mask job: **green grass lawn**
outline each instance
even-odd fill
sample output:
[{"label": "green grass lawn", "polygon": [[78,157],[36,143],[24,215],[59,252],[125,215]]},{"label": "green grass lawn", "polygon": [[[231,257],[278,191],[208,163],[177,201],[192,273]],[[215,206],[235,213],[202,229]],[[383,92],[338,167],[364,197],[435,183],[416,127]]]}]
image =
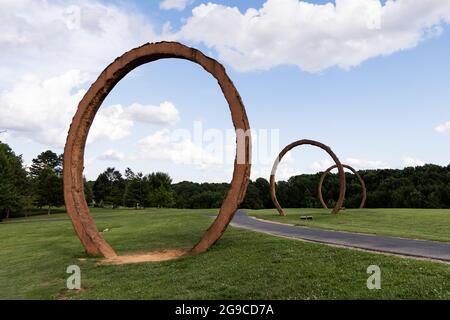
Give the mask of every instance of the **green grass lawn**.
[{"label": "green grass lawn", "polygon": [[[330,214],[331,210],[319,209],[285,209],[286,217],[280,217],[275,209],[272,210],[245,210],[248,214],[258,218],[284,223],[302,226],[308,226],[319,228],[382,235],[402,237],[407,238],[432,240],[450,242],[450,209],[348,209],[341,211],[336,215]],[[301,220],[299,216],[313,216],[313,220]]]},{"label": "green grass lawn", "polygon": [[[86,256],[69,222],[62,213],[48,218],[15,219],[0,225],[0,299],[223,299],[450,299],[450,265],[375,254],[286,239],[239,229],[229,228],[222,239],[206,253],[193,257],[187,257],[172,261],[126,265],[97,265],[98,259],[78,260]],[[215,210],[187,210],[165,209],[131,210],[106,210],[96,209],[94,213],[99,230],[110,229],[104,236],[120,254],[170,248],[180,248],[189,247],[196,243],[211,222],[210,216]],[[83,291],[75,292],[66,290],[66,267],[75,263],[81,267]],[[382,290],[371,291],[366,288],[366,270],[369,265],[379,265],[382,271]],[[444,228],[449,218],[442,213],[441,230],[435,234],[445,239]],[[395,214],[383,211],[379,215]]]}]

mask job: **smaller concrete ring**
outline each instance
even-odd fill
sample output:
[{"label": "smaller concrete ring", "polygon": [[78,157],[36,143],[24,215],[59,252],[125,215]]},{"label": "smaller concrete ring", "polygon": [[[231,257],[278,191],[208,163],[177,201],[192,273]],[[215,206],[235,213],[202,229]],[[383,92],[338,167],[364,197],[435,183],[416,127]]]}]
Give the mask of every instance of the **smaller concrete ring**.
[{"label": "smaller concrete ring", "polygon": [[339,171],[340,189],[339,198],[332,212],[333,214],[337,214],[340,210],[342,208],[345,196],[346,186],[346,182],[344,169],[340,161],[331,148],[317,141],[304,139],[292,143],[284,148],[280,153],[275,162],[273,166],[272,171],[270,178],[270,191],[272,200],[281,217],[286,215],[278,201],[276,194],[275,185],[276,187],[275,178],[276,172],[279,164],[281,160],[286,154],[288,152],[294,148],[301,145],[310,145],[321,148],[329,154],[334,161]]},{"label": "smaller concrete ring", "polygon": [[[360,205],[360,209],[364,208],[367,198],[367,191],[365,183],[363,179],[359,173],[352,167],[348,165],[345,164],[341,165],[345,168],[349,169],[351,171],[356,175],[360,182],[362,190],[362,199]],[[318,191],[319,199],[321,203],[324,208],[328,209],[328,207],[323,199],[322,188],[325,177],[334,169],[338,166],[334,165],[329,168],[325,170],[320,179],[319,184]]]}]

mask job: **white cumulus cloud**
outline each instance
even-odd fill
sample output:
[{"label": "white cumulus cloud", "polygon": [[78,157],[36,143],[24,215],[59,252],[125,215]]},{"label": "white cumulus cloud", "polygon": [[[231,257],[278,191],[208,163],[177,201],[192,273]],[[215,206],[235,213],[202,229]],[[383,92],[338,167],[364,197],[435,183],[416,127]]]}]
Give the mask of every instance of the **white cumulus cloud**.
[{"label": "white cumulus cloud", "polygon": [[298,0],[267,0],[260,9],[251,8],[242,13],[237,7],[209,3],[200,5],[192,10],[192,14],[178,33],[178,37],[203,44],[216,50],[220,58],[238,70],[245,71],[260,69],[268,69],[280,65],[295,65],[308,72],[318,72],[334,66],[346,69],[357,66],[366,60],[374,57],[387,55],[417,46],[421,40],[440,33],[442,25],[450,22],[450,1],[434,0],[388,0],[383,4],[378,0],[336,0],[335,3],[315,4]]},{"label": "white cumulus cloud", "polygon": [[442,124],[435,127],[434,130],[439,133],[446,133],[450,131],[450,122],[446,122]]},{"label": "white cumulus cloud", "polygon": [[102,154],[95,159],[97,159],[103,161],[114,161],[119,162],[127,160],[135,160],[135,157],[133,156],[127,156],[123,153],[113,149],[108,149]]},{"label": "white cumulus cloud", "polygon": [[74,114],[78,103],[86,91],[80,87],[85,82],[85,78],[79,70],[72,70],[58,76],[43,80],[35,76],[25,76],[10,89],[0,92],[0,127],[8,129],[11,134],[25,137],[43,144],[62,146],[64,144],[71,118]]},{"label": "white cumulus cloud", "polygon": [[[70,124],[79,103],[86,91],[82,87],[86,82],[87,76],[78,70],[71,70],[61,75],[47,79],[41,79],[35,76],[25,76],[11,88],[0,92],[0,128],[7,129],[10,135],[24,137],[45,145],[60,147],[64,145]],[[88,144],[98,139],[119,140],[130,135],[135,122],[142,122],[162,126],[174,125],[180,118],[179,112],[171,102],[163,102],[158,106],[146,105],[135,103],[127,107],[121,105],[101,106],[95,118],[88,137]]]},{"label": "white cumulus cloud", "polygon": [[56,1],[34,0],[0,1],[0,49],[2,60],[0,68],[1,79],[0,84],[6,82],[13,82],[25,73],[32,73],[44,78],[61,74],[71,69],[76,69],[88,72],[94,77],[115,58],[124,52],[144,43],[153,41],[157,38],[152,26],[144,16],[128,8],[105,3],[97,0],[86,0],[74,1],[66,0]]},{"label": "white cumulus cloud", "polygon": [[157,125],[174,125],[180,120],[180,116],[179,112],[176,108],[172,102],[164,101],[159,106],[145,105],[135,103],[131,105],[126,109],[126,113],[135,121],[140,122]]},{"label": "white cumulus cloud", "polygon": [[[64,143],[70,123],[77,106],[88,86],[106,66],[118,56],[132,48],[158,39],[146,17],[126,6],[124,2],[120,6],[96,0],[83,0],[77,1],[65,0],[57,1],[35,0],[2,0],[0,4],[0,59],[0,126],[8,130],[12,136],[21,136],[46,145],[62,147]],[[124,107],[118,106],[101,108],[94,122],[89,141],[99,138],[120,139],[128,135],[134,121],[125,114]],[[165,114],[155,121],[163,121],[171,116],[172,109],[165,107]]]},{"label": "white cumulus cloud", "polygon": [[172,132],[167,129],[162,129],[140,140],[138,143],[140,147],[142,157],[146,159],[169,161],[176,164],[194,165],[195,167],[202,168],[208,167],[214,165],[220,165],[224,164],[223,153],[219,152],[214,152],[195,142],[186,134],[179,135],[176,131]]},{"label": "white cumulus cloud", "polygon": [[160,8],[164,10],[177,9],[175,10],[181,11],[185,9],[189,4],[193,3],[194,0],[163,0],[160,4]]},{"label": "white cumulus cloud", "polygon": [[124,138],[130,135],[134,122],[125,115],[124,108],[120,105],[113,105],[106,107],[100,108],[95,118],[89,133],[88,139],[88,143],[92,142],[99,139],[119,140]]}]

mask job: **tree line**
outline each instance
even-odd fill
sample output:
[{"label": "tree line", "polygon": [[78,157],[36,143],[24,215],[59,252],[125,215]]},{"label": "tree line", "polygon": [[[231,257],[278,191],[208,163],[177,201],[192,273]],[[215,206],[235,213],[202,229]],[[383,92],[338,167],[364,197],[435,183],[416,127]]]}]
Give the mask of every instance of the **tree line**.
[{"label": "tree line", "polygon": [[[450,166],[442,166],[430,164],[426,165],[401,169],[360,170],[359,173],[365,181],[367,192],[366,208],[450,208]],[[288,181],[278,181],[277,186],[277,197],[281,205],[288,208],[321,208],[318,195],[318,185],[321,173],[316,174],[292,176]],[[344,206],[348,208],[358,208],[362,199],[360,182],[355,175],[346,172],[346,184],[347,188]],[[334,206],[339,196],[339,179],[337,174],[330,174],[325,179],[322,190],[324,199],[330,208]],[[254,196],[253,207],[262,208],[261,203]],[[249,190],[253,189],[250,184]]]},{"label": "tree line", "polygon": [[[139,208],[156,207],[197,209],[202,208],[219,208],[227,194],[229,187],[229,183],[197,183],[186,181],[174,183],[167,173],[158,172],[146,174],[127,168],[123,174],[114,168],[108,168],[93,181],[84,181],[84,190],[89,206],[115,208],[120,207]],[[53,208],[64,205],[62,168],[63,156],[48,150],[41,153],[34,159],[29,167],[25,167],[21,156],[16,154],[8,145],[0,141],[0,219],[26,215],[36,209],[50,214]],[[400,169],[366,170],[359,172],[365,181],[368,190],[367,207],[372,208],[450,208],[450,166],[427,165]],[[296,208],[303,207],[320,208],[317,189],[321,173],[293,176],[289,180],[277,182],[277,197],[282,206]],[[255,209],[273,208],[269,190],[269,182],[263,178],[259,178],[254,181],[250,181],[242,208]],[[361,200],[361,190],[358,179],[350,173],[346,173],[347,187],[345,206],[349,208],[357,208]],[[329,206],[334,206],[339,191],[337,174],[330,174],[326,179],[323,186],[323,195]]]},{"label": "tree line", "polygon": [[0,141],[0,219],[24,213],[24,209],[37,208],[46,208],[48,214],[50,214],[51,207],[58,207],[64,204],[63,192],[62,165],[63,156],[50,151],[43,152],[35,158],[29,168],[24,168],[22,157],[15,154],[8,145]]}]

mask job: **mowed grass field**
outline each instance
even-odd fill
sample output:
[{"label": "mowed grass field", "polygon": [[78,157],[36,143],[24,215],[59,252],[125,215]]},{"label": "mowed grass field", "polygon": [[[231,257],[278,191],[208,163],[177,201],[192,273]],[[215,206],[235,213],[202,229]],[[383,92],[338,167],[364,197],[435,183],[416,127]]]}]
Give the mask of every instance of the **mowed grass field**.
[{"label": "mowed grass field", "polygon": [[[342,231],[346,231],[389,236],[417,239],[421,239],[450,242],[450,210],[446,209],[350,209],[342,210],[336,215],[330,214],[331,210],[323,209],[289,209],[284,209],[286,213],[286,217],[280,217],[276,209],[270,210],[244,210],[250,215],[259,218],[289,224]],[[301,220],[300,216],[312,216],[314,220]]]},{"label": "mowed grass field", "polygon": [[[87,258],[70,222],[63,213],[48,217],[43,216],[12,220],[0,225],[0,299],[450,299],[450,265],[376,254],[281,238],[230,227],[221,240],[206,253],[193,257],[186,257],[172,261],[122,265],[98,265],[99,259]],[[103,235],[119,254],[142,252],[163,249],[192,247],[212,221],[211,216],[218,210],[182,210],[172,209],[116,210],[96,209],[93,213],[99,230],[110,229]],[[440,231],[428,230],[421,224],[414,227],[407,225],[397,226],[404,231],[400,235],[405,236],[408,229],[424,230],[423,234],[445,240],[447,236],[442,228],[448,228],[448,216],[435,212],[442,220],[436,225]],[[81,266],[81,291],[66,290],[66,267],[74,264]],[[366,270],[371,264],[380,266],[382,273],[382,290],[368,290],[366,284],[368,276]],[[343,227],[341,221],[351,220],[349,210],[337,219],[323,217],[319,211],[314,222],[316,226],[334,228],[332,224]],[[274,219],[274,212],[252,212],[252,214]],[[389,210],[375,210],[374,214],[390,216],[395,214]],[[388,232],[393,232],[394,225],[386,224]],[[293,210],[289,219],[297,219]],[[366,225],[361,231],[370,231]]]}]

